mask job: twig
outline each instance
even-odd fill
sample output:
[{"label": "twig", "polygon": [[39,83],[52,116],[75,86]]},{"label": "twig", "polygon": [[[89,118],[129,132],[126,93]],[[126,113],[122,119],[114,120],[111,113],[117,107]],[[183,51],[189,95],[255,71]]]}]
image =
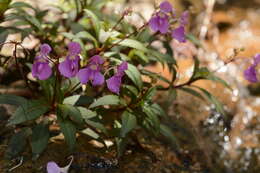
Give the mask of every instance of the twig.
[{"label": "twig", "polygon": [[17,168],[21,166],[23,162],[23,156],[22,156],[19,163],[15,166],[9,169],[8,172],[10,172]]}]

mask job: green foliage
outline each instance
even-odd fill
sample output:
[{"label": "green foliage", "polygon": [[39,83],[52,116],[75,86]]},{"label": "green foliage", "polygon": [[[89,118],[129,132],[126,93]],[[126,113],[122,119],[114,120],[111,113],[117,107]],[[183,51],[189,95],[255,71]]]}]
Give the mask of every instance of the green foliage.
[{"label": "green foliage", "polygon": [[31,141],[32,148],[32,152],[35,157],[43,152],[47,145],[49,140],[50,135],[49,132],[49,126],[42,123],[37,125],[32,129],[32,143]]},{"label": "green foliage", "polygon": [[[169,138],[175,148],[180,148],[178,140],[169,127],[160,122],[168,118],[167,114],[157,102],[155,98],[159,90],[168,92],[168,106],[177,98],[177,92],[181,90],[201,99],[206,98],[215,105],[217,111],[224,114],[225,112],[220,102],[205,89],[191,85],[198,80],[209,80],[222,83],[226,87],[230,88],[228,84],[205,67],[200,67],[199,59],[195,58],[193,75],[187,82],[179,86],[175,86],[178,70],[177,60],[172,56],[174,51],[167,36],[159,36],[150,32],[148,27],[137,28],[123,20],[119,20],[122,16],[112,16],[103,14],[101,9],[106,5],[106,0],[91,1],[69,0],[58,7],[59,15],[57,19],[48,17],[54,15],[48,10],[42,10],[25,2],[13,2],[0,0],[0,17],[4,14],[4,21],[9,24],[0,27],[0,43],[4,43],[8,35],[16,33],[21,34],[21,43],[26,38],[32,36],[40,42],[49,44],[54,48],[51,54],[53,66],[53,76],[47,80],[41,81],[40,80],[27,82],[32,87],[35,101],[12,95],[0,95],[0,104],[10,104],[18,107],[7,124],[20,130],[10,139],[7,155],[10,159],[22,153],[28,141],[31,142],[33,157],[37,158],[45,149],[52,134],[49,130],[51,125],[58,123],[61,132],[64,136],[70,150],[75,149],[77,134],[84,134],[103,143],[107,138],[113,139],[117,147],[118,156],[122,156],[129,139],[136,130],[143,129],[147,134],[156,136],[161,135]],[[67,41],[74,41],[79,43],[82,49],[80,66],[84,67],[92,56],[98,54],[106,61],[103,66],[106,79],[117,72],[116,66],[124,61],[128,62],[128,68],[122,78],[119,95],[112,95],[105,86],[95,87],[88,83],[86,86],[80,84],[76,78],[67,79],[61,76],[57,70],[58,59],[65,56],[65,49]],[[24,50],[25,58],[22,58],[21,66],[31,66],[34,58],[40,47],[37,45],[30,50]],[[167,66],[171,73],[172,80],[162,76],[161,72],[152,72],[146,69],[156,63],[161,63],[163,67]],[[201,43],[195,37],[189,34],[186,36],[200,47]],[[165,51],[152,45],[153,40],[161,42]],[[158,80],[166,83],[168,88],[157,84]],[[151,81],[143,81],[145,75]],[[57,117],[51,119],[53,115]]]}]

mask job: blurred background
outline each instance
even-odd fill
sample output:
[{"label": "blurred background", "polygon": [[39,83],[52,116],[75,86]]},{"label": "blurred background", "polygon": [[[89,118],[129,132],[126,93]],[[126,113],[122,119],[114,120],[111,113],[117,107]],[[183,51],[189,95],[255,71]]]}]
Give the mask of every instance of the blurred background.
[{"label": "blurred background", "polygon": [[[160,102],[171,117],[172,122],[166,122],[176,134],[183,145],[182,155],[178,156],[173,152],[171,147],[162,144],[165,140],[153,141],[144,145],[154,151],[157,157],[162,160],[158,163],[153,163],[143,154],[134,157],[130,157],[125,160],[125,165],[122,169],[127,172],[169,172],[186,172],[245,173],[260,173],[260,84],[250,84],[243,77],[243,72],[250,64],[254,55],[260,52],[260,0],[170,0],[177,13],[187,10],[190,10],[190,24],[186,29],[193,34],[200,47],[191,42],[183,43],[172,41],[172,46],[175,50],[174,54],[178,62],[182,75],[179,76],[179,82],[185,81],[192,71],[192,56],[198,56],[204,66],[207,66],[230,84],[232,91],[220,85],[206,81],[200,81],[195,84],[201,86],[214,94],[225,106],[225,110],[228,116],[224,118],[215,111],[213,106],[184,93],[180,93],[175,102],[167,103],[167,95],[159,94],[156,99]],[[148,20],[153,12],[155,4],[159,4],[162,1],[144,0],[115,0],[109,2],[107,10],[118,13],[126,8],[132,8],[134,14],[126,19],[138,26],[142,25],[140,18],[141,16]],[[26,0],[34,5],[44,9],[51,8],[48,4],[59,4],[64,2],[60,0]],[[166,77],[170,78],[168,70],[156,64],[148,68],[151,70],[162,73]],[[29,39],[23,43],[28,49],[38,43],[38,40]],[[13,46],[6,46],[3,50],[5,54],[12,54]],[[18,35],[10,35],[7,40],[19,39]],[[3,85],[1,86],[0,92],[6,91]]]}]

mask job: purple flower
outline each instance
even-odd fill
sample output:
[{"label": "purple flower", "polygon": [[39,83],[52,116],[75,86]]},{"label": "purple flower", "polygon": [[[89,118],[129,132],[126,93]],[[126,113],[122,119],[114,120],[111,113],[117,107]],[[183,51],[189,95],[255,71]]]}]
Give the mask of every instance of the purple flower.
[{"label": "purple flower", "polygon": [[51,48],[48,44],[42,44],[40,48],[40,55],[36,56],[35,59],[35,60],[32,66],[32,76],[40,80],[44,80],[48,79],[51,75],[52,74],[52,70],[50,66],[49,65],[48,55],[52,49]]},{"label": "purple flower", "polygon": [[52,50],[50,46],[49,45],[45,43],[46,44],[42,44],[40,48],[40,54],[43,55],[47,56],[51,51]]},{"label": "purple flower", "polygon": [[180,19],[180,25],[183,26],[187,25],[188,23],[189,15],[189,11],[184,11],[181,16]]},{"label": "purple flower", "polygon": [[32,66],[32,75],[34,78],[38,78],[40,80],[44,80],[48,79],[51,75],[52,74],[52,70],[50,66],[49,67],[49,62],[43,62],[45,61],[41,62],[40,60],[36,60]]},{"label": "purple flower", "polygon": [[104,62],[104,60],[98,55],[96,55],[91,58],[90,57],[89,63],[86,68],[81,69],[78,73],[77,75],[79,79],[82,84],[87,84],[89,80],[92,84],[94,86],[102,85],[104,82],[104,77],[101,73],[101,66]]},{"label": "purple flower", "polygon": [[68,173],[69,171],[69,169],[74,159],[74,157],[72,156],[68,157],[71,159],[68,165],[64,167],[59,167],[56,163],[52,161],[47,163],[47,173]]},{"label": "purple flower", "polygon": [[245,79],[253,83],[254,83],[258,82],[256,70],[254,65],[251,66],[247,69],[244,71],[244,75]]},{"label": "purple flower", "polygon": [[127,62],[122,62],[117,68],[117,73],[113,76],[107,80],[106,79],[107,86],[110,91],[114,93],[119,94],[121,83],[122,77],[123,77],[125,73],[126,72],[124,71],[128,69],[128,65]]},{"label": "purple flower", "polygon": [[78,54],[81,52],[81,48],[79,44],[80,43],[72,42],[68,45],[69,54],[66,58],[66,60],[59,64],[58,68],[59,68],[60,73],[64,76],[68,78],[75,77],[79,70],[79,61],[80,59]]},{"label": "purple flower", "polygon": [[60,167],[54,162],[48,162],[47,165],[47,173],[60,173],[61,171],[60,172]]},{"label": "purple flower", "polygon": [[257,66],[260,62],[260,54],[256,54],[254,58],[254,61],[252,65],[250,66],[249,67],[249,68],[244,71],[244,75],[245,79],[249,81],[250,82],[254,83],[259,82],[258,78],[257,77],[257,72],[256,70]]},{"label": "purple flower", "polygon": [[173,9],[171,4],[167,1],[165,1],[161,3],[160,6],[160,10],[165,13],[173,12],[172,11]]},{"label": "purple flower", "polygon": [[150,27],[154,32],[161,31],[159,32],[163,34],[167,33],[168,29],[169,29],[169,25],[168,16],[166,14],[159,12],[157,13],[156,14],[156,15],[151,18],[149,22]]},{"label": "purple flower", "polygon": [[172,31],[172,37],[179,41],[180,42],[186,42],[185,34],[185,30],[184,26],[181,26],[177,28]]}]

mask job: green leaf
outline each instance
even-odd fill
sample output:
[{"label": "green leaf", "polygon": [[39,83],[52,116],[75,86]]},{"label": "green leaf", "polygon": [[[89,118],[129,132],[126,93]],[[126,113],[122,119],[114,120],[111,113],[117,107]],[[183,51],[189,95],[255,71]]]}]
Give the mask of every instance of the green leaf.
[{"label": "green leaf", "polygon": [[71,33],[65,32],[60,33],[65,37],[71,40],[73,40],[75,37],[75,35]]},{"label": "green leaf", "polygon": [[170,128],[162,124],[160,124],[160,133],[164,136],[170,139],[175,148],[177,148],[178,150],[179,146],[178,142],[176,138],[173,134],[173,133]]},{"label": "green leaf", "polygon": [[120,135],[122,138],[126,137],[127,132],[128,133],[132,130],[137,126],[137,120],[135,116],[136,115],[134,115],[131,113],[127,111],[125,111],[122,116],[122,125],[120,133]]},{"label": "green leaf", "polygon": [[143,98],[145,101],[151,101],[154,96],[155,95],[157,90],[156,87],[151,87],[153,88],[149,88],[147,92],[145,94]]},{"label": "green leaf", "polygon": [[85,13],[91,18],[92,22],[92,24],[96,33],[97,39],[99,37],[99,33],[101,28],[101,25],[99,20],[97,16],[91,11],[87,9],[84,9]]},{"label": "green leaf", "polygon": [[85,119],[85,122],[89,125],[101,131],[106,134],[108,134],[107,131],[107,130],[103,124],[99,122],[97,122],[93,120],[94,121],[87,119]]},{"label": "green leaf", "polygon": [[[9,32],[7,28],[1,27],[0,28],[0,43],[4,43],[6,40],[9,34]],[[0,15],[1,17],[1,13]]]},{"label": "green leaf", "polygon": [[12,159],[18,156],[26,147],[26,139],[30,134],[30,129],[28,128],[24,128],[20,131],[16,133],[12,136],[8,145],[8,147],[5,153],[5,157],[9,158],[7,159]]},{"label": "green leaf", "polygon": [[220,83],[226,87],[227,88],[231,90],[232,90],[232,89],[228,83],[224,80],[218,77],[211,73],[207,76],[207,78],[208,80],[215,81]]},{"label": "green leaf", "polygon": [[104,96],[100,98],[99,98],[90,105],[89,108],[93,108],[98,106],[109,105],[118,105],[120,102],[120,100],[118,96],[114,95],[108,95]]},{"label": "green leaf", "polygon": [[58,106],[61,112],[62,117],[66,118],[68,115],[70,118],[70,119],[79,124],[82,124],[83,123],[83,119],[81,115],[81,112],[75,107],[71,105],[67,104],[62,104],[64,105],[60,105]]},{"label": "green leaf", "polygon": [[136,87],[129,85],[123,85],[122,87],[126,89],[136,96],[138,96],[138,91]]},{"label": "green leaf", "polygon": [[143,51],[138,50],[134,49],[135,50],[131,50],[129,54],[129,57],[133,57],[131,56],[136,55],[136,57],[140,57],[138,59],[140,58],[142,60],[146,63],[150,62],[149,61],[149,58],[147,57]]},{"label": "green leaf", "polygon": [[26,103],[27,101],[25,98],[18,96],[6,94],[2,94],[4,95],[0,95],[0,104],[7,104],[11,105],[20,106]]},{"label": "green leaf", "polygon": [[200,91],[204,93],[204,94],[212,104],[214,104],[217,111],[223,115],[225,115],[225,112],[223,106],[218,100],[218,99],[206,90],[202,88],[196,86],[192,86],[198,88]]},{"label": "green leaf", "polygon": [[204,100],[204,98],[200,93],[193,89],[185,87],[180,87],[182,88],[177,88],[179,89],[190,94],[199,98],[203,100]]},{"label": "green leaf", "polygon": [[86,120],[86,119],[90,119],[97,116],[97,113],[88,109],[84,107],[78,107],[76,108],[80,111],[82,118]]},{"label": "green leaf", "polygon": [[156,114],[160,116],[166,116],[166,115],[165,111],[161,108],[161,106],[155,103],[150,106],[151,111],[152,111]]},{"label": "green leaf", "polygon": [[150,107],[151,106],[144,106],[143,109],[143,111],[147,116],[146,120],[148,120],[152,126],[153,129],[150,130],[152,130],[156,133],[158,133],[160,124],[160,121],[157,115],[153,111]]},{"label": "green leaf", "polygon": [[128,63],[128,70],[125,71],[126,74],[139,89],[140,90],[142,90],[143,83],[142,80],[141,75],[138,69],[133,65]]},{"label": "green leaf", "polygon": [[66,97],[63,102],[63,104],[67,104],[74,105],[76,106],[89,104],[93,102],[93,98],[91,97],[79,95],[75,95],[67,97]]},{"label": "green leaf", "polygon": [[39,124],[35,126],[32,131],[32,153],[35,155],[41,154],[43,152],[47,145],[50,137],[48,125],[43,124]]},{"label": "green leaf", "polygon": [[199,39],[194,36],[195,35],[190,34],[186,34],[187,39],[188,39],[197,46],[202,47],[203,47]]},{"label": "green leaf", "polygon": [[122,156],[123,154],[127,143],[126,142],[126,138],[119,138],[117,137],[115,141],[116,141],[117,149],[117,153],[118,157]]},{"label": "green leaf", "polygon": [[25,102],[22,106],[18,107],[14,114],[9,120],[8,125],[14,125],[18,124],[35,119],[46,113],[48,111],[49,107],[42,104],[42,102],[35,100],[33,101],[29,101]]},{"label": "green leaf", "polygon": [[119,45],[128,47],[132,48],[146,52],[147,52],[147,49],[144,45],[144,44],[136,40],[130,39],[126,39],[122,41],[120,40],[116,40],[112,43],[119,43]]},{"label": "green leaf", "polygon": [[63,134],[65,138],[65,140],[69,147],[69,149],[71,152],[74,148],[76,143],[76,128],[72,122],[65,120],[66,121],[60,120],[59,123],[61,130],[61,131]]},{"label": "green leaf", "polygon": [[33,26],[39,30],[42,31],[41,23],[40,23],[38,19],[32,16],[27,15],[23,17],[25,18],[24,19],[32,26]]},{"label": "green leaf", "polygon": [[167,83],[167,84],[171,84],[171,81],[170,81],[166,78],[157,73],[149,71],[145,69],[143,69],[142,68],[141,73],[148,76],[152,78],[155,78]]},{"label": "green leaf", "polygon": [[82,31],[78,33],[75,35],[77,38],[83,39],[87,39],[93,41],[95,45],[96,48],[97,46],[98,48],[99,44],[95,37],[90,34],[90,33],[86,31]]},{"label": "green leaf", "polygon": [[34,10],[36,9],[29,4],[24,2],[15,2],[13,3],[8,7],[11,8],[24,8],[22,7],[30,8]]},{"label": "green leaf", "polygon": [[95,139],[98,139],[99,137],[99,136],[96,132],[89,128],[87,128],[81,131],[81,132]]},{"label": "green leaf", "polygon": [[155,57],[158,61],[162,63],[165,62],[171,64],[177,65],[177,64],[175,60],[171,55],[165,54],[162,53],[157,50],[155,50],[149,49],[149,52],[148,52],[150,55]]}]

